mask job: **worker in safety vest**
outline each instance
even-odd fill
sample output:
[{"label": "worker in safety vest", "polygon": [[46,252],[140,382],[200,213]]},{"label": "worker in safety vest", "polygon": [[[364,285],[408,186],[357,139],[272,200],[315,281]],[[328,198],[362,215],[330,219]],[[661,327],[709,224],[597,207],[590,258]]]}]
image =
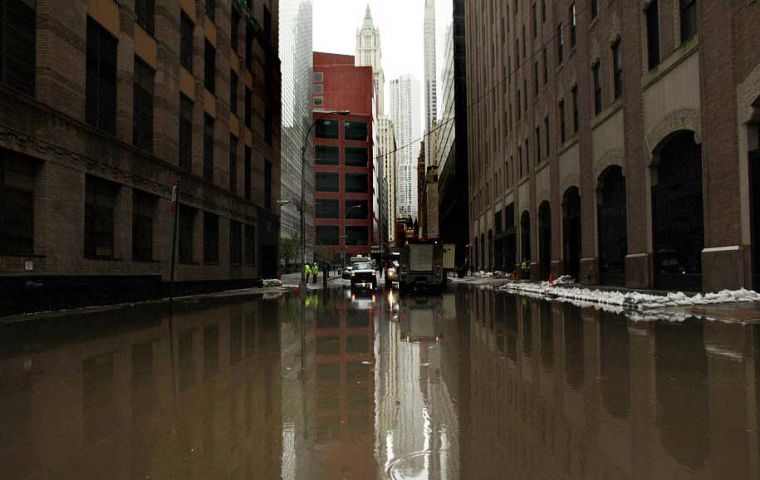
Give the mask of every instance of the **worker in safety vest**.
[{"label": "worker in safety vest", "polygon": [[312,270],[313,279],[313,283],[316,283],[318,278],[319,270],[318,264],[315,262],[312,266],[311,270]]},{"label": "worker in safety vest", "polygon": [[307,263],[304,265],[305,280],[307,284],[309,280],[309,278],[312,273],[311,265]]}]

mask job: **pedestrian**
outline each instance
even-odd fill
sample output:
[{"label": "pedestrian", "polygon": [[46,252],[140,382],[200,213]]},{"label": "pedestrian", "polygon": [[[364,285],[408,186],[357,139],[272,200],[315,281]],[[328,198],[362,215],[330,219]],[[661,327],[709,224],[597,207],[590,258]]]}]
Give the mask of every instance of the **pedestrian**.
[{"label": "pedestrian", "polygon": [[319,268],[317,263],[316,262],[312,265],[312,269],[313,283],[317,283],[318,276],[319,272]]},{"label": "pedestrian", "polygon": [[310,264],[306,263],[304,266],[305,280],[307,284],[309,282],[309,278],[312,272],[312,270]]}]

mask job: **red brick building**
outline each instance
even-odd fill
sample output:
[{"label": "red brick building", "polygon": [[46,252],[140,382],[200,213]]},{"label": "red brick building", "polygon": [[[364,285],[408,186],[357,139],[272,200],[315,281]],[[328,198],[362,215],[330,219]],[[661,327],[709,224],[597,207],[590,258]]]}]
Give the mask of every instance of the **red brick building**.
[{"label": "red brick building", "polygon": [[[315,247],[328,246],[332,252],[332,260],[340,259],[342,254],[367,254],[378,240],[378,196],[376,158],[375,152],[373,75],[371,67],[355,67],[353,56],[314,52],[314,120],[316,124],[314,132],[315,218]],[[349,115],[327,114],[332,111],[349,111]]]}]

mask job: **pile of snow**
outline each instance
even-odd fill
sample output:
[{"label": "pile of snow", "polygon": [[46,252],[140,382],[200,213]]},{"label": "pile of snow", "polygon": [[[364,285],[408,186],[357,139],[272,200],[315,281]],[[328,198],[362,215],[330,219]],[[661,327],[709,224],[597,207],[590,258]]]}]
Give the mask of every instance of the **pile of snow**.
[{"label": "pile of snow", "polygon": [[262,281],[263,285],[263,287],[280,287],[284,284],[281,280],[277,279],[266,279]]},{"label": "pile of snow", "polygon": [[682,292],[671,292],[664,295],[655,295],[636,292],[603,291],[577,287],[564,287],[552,286],[545,282],[538,283],[509,283],[500,287],[501,290],[508,291],[543,299],[568,300],[621,307],[625,309],[641,311],[669,307],[689,306],[715,304],[760,301],[760,294],[754,291],[744,289],[736,290],[724,290],[716,293],[698,294],[691,296],[687,295]]}]

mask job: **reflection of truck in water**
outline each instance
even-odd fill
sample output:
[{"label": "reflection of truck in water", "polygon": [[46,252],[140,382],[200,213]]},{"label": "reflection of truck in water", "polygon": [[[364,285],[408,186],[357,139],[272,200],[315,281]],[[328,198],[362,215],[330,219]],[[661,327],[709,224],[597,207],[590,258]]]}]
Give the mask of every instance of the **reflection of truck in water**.
[{"label": "reflection of truck in water", "polygon": [[443,269],[444,251],[442,246],[438,241],[432,240],[413,239],[406,242],[401,250],[401,262],[399,274],[399,287],[402,292],[408,290],[422,288],[442,290],[445,280]]},{"label": "reflection of truck in water", "polygon": [[417,297],[401,303],[400,330],[402,338],[409,342],[438,342],[440,335],[436,333],[436,322],[443,317],[442,304],[440,297]]}]

